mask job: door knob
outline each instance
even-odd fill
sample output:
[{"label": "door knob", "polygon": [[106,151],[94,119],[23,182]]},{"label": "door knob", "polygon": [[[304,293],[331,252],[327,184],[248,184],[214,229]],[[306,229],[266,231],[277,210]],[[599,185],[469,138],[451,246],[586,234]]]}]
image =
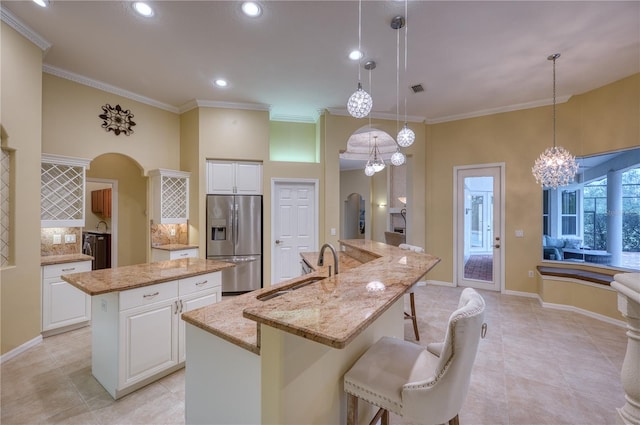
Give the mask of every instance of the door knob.
[{"label": "door knob", "polygon": [[276,244],[280,244],[283,242],[279,240],[276,240],[275,242]]},{"label": "door knob", "polygon": [[500,245],[499,244],[495,244],[494,247],[496,248],[500,248]]}]

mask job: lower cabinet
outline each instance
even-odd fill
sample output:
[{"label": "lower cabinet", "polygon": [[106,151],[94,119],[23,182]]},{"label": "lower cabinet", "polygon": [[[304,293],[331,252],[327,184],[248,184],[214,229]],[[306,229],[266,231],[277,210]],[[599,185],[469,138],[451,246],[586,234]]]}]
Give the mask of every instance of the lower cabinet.
[{"label": "lower cabinet", "polygon": [[92,324],[92,373],[111,395],[115,400],[182,367],[185,360],[185,324],[181,317],[181,313],[221,301],[221,271],[119,292],[110,293],[91,297],[94,313]]},{"label": "lower cabinet", "polygon": [[152,248],[151,252],[152,262],[171,260],[185,258],[196,258],[199,256],[199,252],[198,248],[192,248],[176,250],[165,250],[156,248]]},{"label": "lower cabinet", "polygon": [[91,261],[80,261],[67,263],[42,266],[42,289],[41,294],[42,316],[42,332],[44,336],[51,335],[87,325],[91,319],[91,297],[61,279],[60,275],[87,271],[91,271]]}]

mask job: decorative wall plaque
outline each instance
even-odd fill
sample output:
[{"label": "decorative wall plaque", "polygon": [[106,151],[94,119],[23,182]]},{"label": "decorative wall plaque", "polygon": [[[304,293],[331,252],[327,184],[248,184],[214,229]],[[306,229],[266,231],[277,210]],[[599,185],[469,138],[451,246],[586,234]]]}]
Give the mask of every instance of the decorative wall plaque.
[{"label": "decorative wall plaque", "polygon": [[102,126],[107,132],[112,131],[117,135],[123,133],[128,136],[135,131],[131,128],[137,124],[132,119],[134,116],[131,111],[122,109],[119,104],[114,107],[108,104],[102,106],[103,113],[98,116],[103,120]]}]

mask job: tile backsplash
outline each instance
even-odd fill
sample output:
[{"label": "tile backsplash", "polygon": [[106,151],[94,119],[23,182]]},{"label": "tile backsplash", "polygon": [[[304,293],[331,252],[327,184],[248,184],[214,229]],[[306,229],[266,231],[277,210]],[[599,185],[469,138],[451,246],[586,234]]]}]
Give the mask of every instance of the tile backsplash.
[{"label": "tile backsplash", "polygon": [[150,230],[151,236],[151,247],[156,246],[172,244],[179,244],[188,245],[188,224],[151,224]]},{"label": "tile backsplash", "polygon": [[66,228],[41,228],[41,256],[57,255],[76,254],[81,253],[82,235],[82,227],[68,227]]}]

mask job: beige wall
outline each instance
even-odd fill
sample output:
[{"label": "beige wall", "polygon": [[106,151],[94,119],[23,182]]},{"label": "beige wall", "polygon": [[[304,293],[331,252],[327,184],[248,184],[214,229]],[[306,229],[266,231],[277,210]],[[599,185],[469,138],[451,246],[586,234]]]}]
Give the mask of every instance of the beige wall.
[{"label": "beige wall", "polygon": [[[503,245],[505,251],[505,289],[514,291],[537,292],[535,279],[528,277],[527,272],[541,262],[541,191],[531,173],[531,166],[543,150],[552,145],[552,108],[549,106],[427,126],[426,181],[427,203],[426,226],[427,251],[442,258],[441,263],[429,273],[428,279],[453,282],[453,167],[463,165],[504,162],[506,170],[505,196],[506,212]],[[557,143],[578,155],[588,155],[640,145],[639,117],[640,113],[640,74],[618,82],[573,98],[557,107]],[[515,229],[524,229],[524,238],[514,238]]]},{"label": "beige wall", "polygon": [[5,353],[39,336],[41,328],[40,290],[41,284],[40,258],[40,171],[42,104],[42,51],[3,22],[0,25],[0,75],[1,97],[0,102],[2,137],[2,146],[13,150],[13,163],[15,167],[13,175],[12,222],[14,264],[1,270],[0,285],[1,311],[0,315],[1,341],[1,354]]}]

